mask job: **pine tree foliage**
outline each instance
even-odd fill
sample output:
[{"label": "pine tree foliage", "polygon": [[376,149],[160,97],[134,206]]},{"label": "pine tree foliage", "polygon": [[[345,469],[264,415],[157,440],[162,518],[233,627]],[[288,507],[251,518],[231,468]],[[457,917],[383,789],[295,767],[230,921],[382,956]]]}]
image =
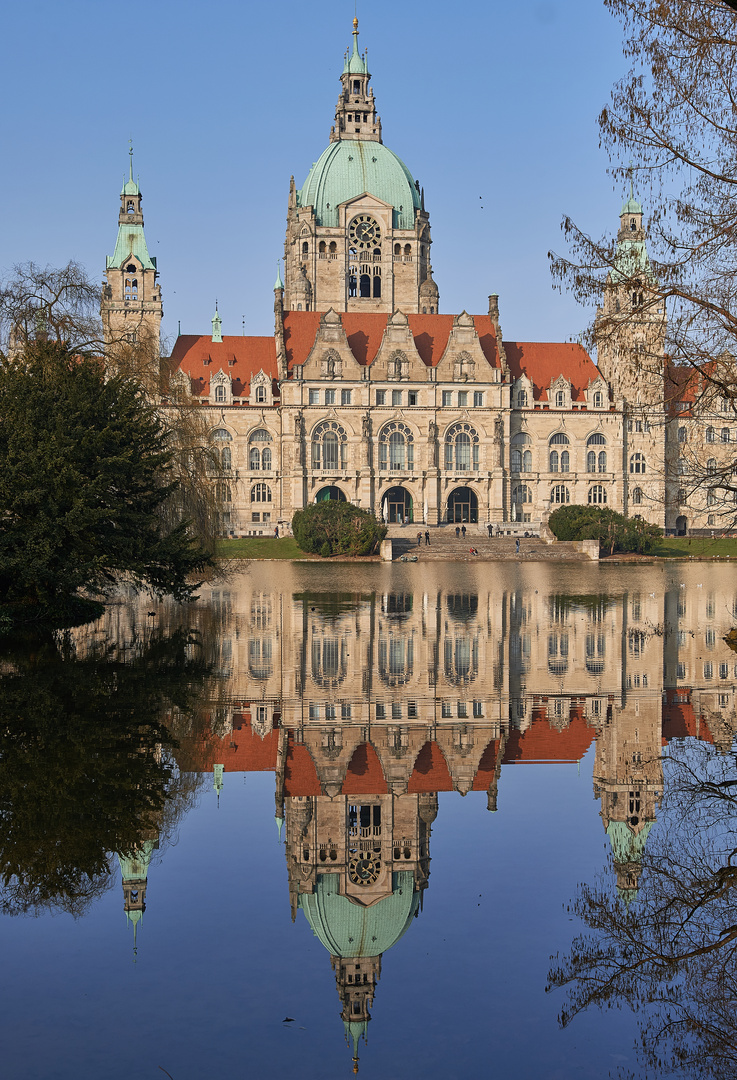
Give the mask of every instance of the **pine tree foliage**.
[{"label": "pine tree foliage", "polygon": [[177,496],[177,482],[173,472],[169,428],[147,401],[138,383],[125,375],[106,376],[101,360],[80,357],[59,343],[29,343],[22,355],[0,367],[0,604],[62,614],[80,595],[106,596],[123,574],[135,584],[183,600],[193,595],[190,576],[208,565],[209,557],[194,538],[185,519],[172,521],[168,509]]}]

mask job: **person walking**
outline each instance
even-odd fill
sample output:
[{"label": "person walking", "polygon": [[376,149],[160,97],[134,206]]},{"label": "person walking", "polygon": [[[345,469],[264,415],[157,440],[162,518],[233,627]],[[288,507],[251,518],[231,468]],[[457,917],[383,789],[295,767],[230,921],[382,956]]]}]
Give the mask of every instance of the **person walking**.
[{"label": "person walking", "polygon": [[277,540],[279,537],[279,530],[278,523],[275,528],[275,531],[274,536]]},{"label": "person walking", "polygon": [[461,533],[464,540],[465,542],[466,534],[466,527],[464,523],[461,528]]},{"label": "person walking", "polygon": [[516,540],[516,554],[518,555],[520,552],[520,541],[518,537]]},{"label": "person walking", "polygon": [[425,539],[425,544],[426,546],[430,546],[430,537],[429,530],[426,530],[424,535]]},{"label": "person walking", "polygon": [[493,538],[493,526],[491,522],[489,522],[487,526],[488,534],[489,538]]},{"label": "person walking", "polygon": [[417,546],[421,546],[422,544],[422,532],[420,529],[417,534]]},{"label": "person walking", "polygon": [[460,536],[460,527],[458,526],[456,526],[455,530],[456,538],[459,538]]}]

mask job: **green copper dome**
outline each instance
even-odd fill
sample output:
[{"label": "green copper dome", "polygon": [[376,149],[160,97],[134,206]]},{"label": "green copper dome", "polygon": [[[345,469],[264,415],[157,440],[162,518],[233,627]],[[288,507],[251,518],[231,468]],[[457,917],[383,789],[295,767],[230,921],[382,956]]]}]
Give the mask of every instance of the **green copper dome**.
[{"label": "green copper dome", "polygon": [[642,207],[631,193],[630,196],[622,205],[621,216],[632,214],[640,214],[643,212]]},{"label": "green copper dome", "polygon": [[401,871],[392,875],[392,894],[369,907],[364,907],[339,894],[338,889],[339,882],[336,874],[319,875],[314,893],[300,893],[299,904],[315,934],[330,953],[342,957],[378,956],[393,946],[404,934],[419,905],[419,894],[414,889],[414,874],[410,871]]},{"label": "green copper dome", "polygon": [[639,863],[643,856],[648,836],[653,824],[651,821],[647,821],[641,831],[636,834],[622,821],[610,821],[606,831],[612,847],[615,863]]},{"label": "green copper dome", "polygon": [[345,139],[331,143],[312,167],[304,184],[297,196],[299,206],[313,206],[318,225],[338,227],[338,205],[367,192],[394,206],[394,228],[409,229],[414,228],[415,210],[420,208],[420,196],[409,170],[399,157],[380,142]]}]

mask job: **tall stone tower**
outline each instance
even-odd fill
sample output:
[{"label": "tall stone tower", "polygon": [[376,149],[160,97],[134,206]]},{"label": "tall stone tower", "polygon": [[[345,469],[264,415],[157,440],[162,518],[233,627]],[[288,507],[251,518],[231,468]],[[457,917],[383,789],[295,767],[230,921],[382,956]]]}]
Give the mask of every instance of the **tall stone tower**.
[{"label": "tall stone tower", "polygon": [[114,254],[107,258],[105,277],[106,281],[102,288],[101,311],[105,341],[109,345],[144,345],[158,356],[163,308],[156,259],[150,256],[144,233],[144,221],[141,207],[142,195],[138,184],[133,178],[133,151],[131,147],[130,154],[129,178],[121,190],[118,233]]},{"label": "tall stone tower", "polygon": [[291,179],[285,249],[285,310],[392,312],[400,308],[404,313],[438,313],[438,289],[432,278],[430,225],[422,191],[403,162],[382,143],[381,128],[366,59],[358,47],[358,19],[354,19],[352,52],[346,55],[341,81],[342,87],[328,146],[311,169],[301,190]]},{"label": "tall stone tower", "polygon": [[624,399],[631,407],[636,403],[651,407],[662,405],[664,394],[664,371],[666,319],[664,302],[660,296],[648,256],[642,206],[634,197],[631,184],[629,197],[622,205],[614,264],[608,274],[603,304],[597,313],[595,331],[599,369],[612,388],[616,399]]}]

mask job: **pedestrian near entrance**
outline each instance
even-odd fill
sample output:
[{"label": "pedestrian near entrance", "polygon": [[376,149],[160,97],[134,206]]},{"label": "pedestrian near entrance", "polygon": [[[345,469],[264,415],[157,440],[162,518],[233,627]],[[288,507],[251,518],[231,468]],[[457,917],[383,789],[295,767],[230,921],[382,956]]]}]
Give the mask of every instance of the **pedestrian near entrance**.
[{"label": "pedestrian near entrance", "polygon": [[424,535],[425,537],[425,544],[426,546],[430,546],[430,537],[429,530],[426,530]]},{"label": "pedestrian near entrance", "polygon": [[466,534],[466,528],[465,524],[461,526],[461,531],[463,539],[465,540]]},{"label": "pedestrian near entrance", "polygon": [[418,531],[417,536],[417,545],[421,547],[422,541],[422,531]]},{"label": "pedestrian near entrance", "polygon": [[458,526],[456,526],[455,531],[456,537],[459,538],[460,536],[460,527]]},{"label": "pedestrian near entrance", "polygon": [[277,524],[276,526],[274,535],[277,540],[279,537],[279,528]]},{"label": "pedestrian near entrance", "polygon": [[520,541],[518,537],[516,540],[516,554],[520,554]]},{"label": "pedestrian near entrance", "polygon": [[492,523],[488,523],[487,527],[488,533],[489,538],[493,538],[493,527]]}]

